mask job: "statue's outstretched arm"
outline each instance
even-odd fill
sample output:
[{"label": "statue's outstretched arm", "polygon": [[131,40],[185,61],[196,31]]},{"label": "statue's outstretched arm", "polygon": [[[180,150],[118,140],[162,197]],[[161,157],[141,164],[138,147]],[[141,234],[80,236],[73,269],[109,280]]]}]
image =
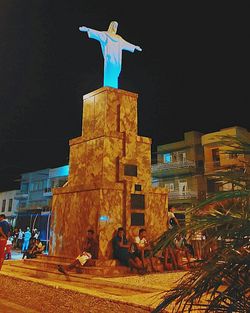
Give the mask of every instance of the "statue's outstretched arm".
[{"label": "statue's outstretched arm", "polygon": [[92,29],[85,26],[81,26],[80,28],[79,26],[79,30],[82,32],[87,32],[87,33],[90,39],[91,38],[97,40],[101,41],[99,42],[104,42],[106,39],[105,32]]},{"label": "statue's outstretched arm", "polygon": [[132,52],[134,52],[134,50],[141,51],[142,51],[141,47],[128,42],[126,40],[122,39],[122,49],[125,50]]},{"label": "statue's outstretched arm", "polygon": [[142,51],[142,48],[139,46],[135,46],[135,50]]},{"label": "statue's outstretched arm", "polygon": [[78,28],[80,29],[79,30],[83,32],[86,32],[90,29],[88,27],[82,26]]}]

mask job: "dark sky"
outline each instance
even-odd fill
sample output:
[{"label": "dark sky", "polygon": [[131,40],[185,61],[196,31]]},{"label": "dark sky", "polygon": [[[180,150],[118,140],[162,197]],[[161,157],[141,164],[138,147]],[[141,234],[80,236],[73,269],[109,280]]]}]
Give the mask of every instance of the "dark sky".
[{"label": "dark sky", "polygon": [[83,25],[100,30],[107,30],[110,20],[117,20],[119,24],[117,33],[130,42],[142,47],[142,52],[123,52],[123,65],[120,77],[119,88],[138,93],[138,134],[144,136],[151,137],[153,141],[152,152],[154,153],[157,144],[169,143],[182,139],[185,131],[195,130],[205,133],[236,125],[250,129],[248,108],[250,100],[249,91],[249,10],[240,2],[215,4],[211,5],[202,1],[194,3],[190,1],[179,2],[174,6],[162,1],[162,6],[156,1],[149,3],[142,1],[104,1],[0,0],[0,190],[18,187],[17,180],[21,173],[44,168],[60,166],[68,163],[69,148],[68,140],[81,135],[82,104],[82,96],[102,86],[103,75],[101,50],[98,42],[87,37],[86,33],[79,32],[78,27]]}]

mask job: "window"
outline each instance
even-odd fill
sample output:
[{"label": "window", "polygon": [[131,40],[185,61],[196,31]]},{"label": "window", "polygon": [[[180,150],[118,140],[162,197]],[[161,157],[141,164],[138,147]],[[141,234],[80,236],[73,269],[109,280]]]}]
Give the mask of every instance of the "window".
[{"label": "window", "polygon": [[22,183],[21,186],[21,192],[23,193],[27,193],[28,192],[29,184],[27,183]]},{"label": "window", "polygon": [[34,191],[34,183],[30,183],[30,191]]},{"label": "window", "polygon": [[165,183],[165,186],[168,190],[169,191],[171,192],[174,191],[174,183]]},{"label": "window", "polygon": [[9,213],[12,209],[13,199],[9,199],[8,208]]},{"label": "window", "polygon": [[128,164],[124,165],[124,175],[128,176],[132,176],[137,177],[137,166],[135,165]]},{"label": "window", "polygon": [[186,152],[179,152],[178,155],[178,161],[182,162],[183,163],[187,162],[186,161]]},{"label": "window", "polygon": [[34,185],[34,191],[38,191],[39,189],[39,182],[35,182]]},{"label": "window", "polygon": [[145,209],[145,199],[144,195],[140,194],[131,194],[131,209]]},{"label": "window", "polygon": [[187,187],[188,187],[187,185],[187,181],[185,180],[179,180],[179,193],[182,195],[186,195],[187,191]]},{"label": "window", "polygon": [[163,155],[163,162],[166,163],[171,163],[172,162],[172,158],[170,153],[167,153]]},{"label": "window", "polygon": [[2,212],[5,212],[6,203],[6,199],[5,198],[2,202]]},{"label": "window", "polygon": [[212,158],[214,163],[219,163],[220,161],[219,149],[217,147],[216,149],[212,149]]},{"label": "window", "polygon": [[144,226],[145,224],[145,217],[144,213],[132,213],[131,216],[131,226]]},{"label": "window", "polygon": [[38,190],[43,190],[43,181],[39,181],[41,182],[38,182]]}]

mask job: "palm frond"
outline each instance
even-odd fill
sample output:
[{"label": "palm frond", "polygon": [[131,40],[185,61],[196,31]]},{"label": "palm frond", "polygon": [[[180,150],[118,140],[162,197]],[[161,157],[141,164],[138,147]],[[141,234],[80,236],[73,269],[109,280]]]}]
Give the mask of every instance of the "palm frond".
[{"label": "palm frond", "polygon": [[[166,292],[161,302],[151,313],[158,313],[162,312],[167,308],[171,308],[173,312],[193,312],[246,313],[250,312],[250,190],[248,189],[250,178],[248,170],[235,172],[229,170],[216,173],[213,178],[225,182],[230,182],[239,187],[239,190],[235,190],[220,192],[214,194],[187,211],[189,219],[185,226],[167,231],[156,240],[154,250],[155,253],[172,243],[174,238],[179,234],[191,234],[197,232],[201,232],[206,235],[206,245],[215,244],[213,253],[204,260],[196,263],[196,266],[186,273],[186,275],[177,283],[176,287]],[[238,139],[227,136],[220,138],[229,149],[225,149],[223,153],[233,153],[250,154],[250,144]],[[249,168],[248,163],[245,168]]]}]

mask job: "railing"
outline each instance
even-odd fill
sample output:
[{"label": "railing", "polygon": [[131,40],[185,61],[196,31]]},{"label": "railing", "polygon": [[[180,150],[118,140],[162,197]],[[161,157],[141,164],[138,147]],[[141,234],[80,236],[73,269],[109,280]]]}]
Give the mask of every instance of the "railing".
[{"label": "railing", "polygon": [[223,171],[227,170],[231,170],[240,171],[238,170],[244,171],[245,168],[246,170],[246,166],[243,162],[241,163],[230,163],[215,161],[217,162],[206,162],[204,167],[205,169],[205,173],[212,172]]},{"label": "railing", "polygon": [[16,193],[14,197],[14,199],[19,200],[20,199],[24,199],[28,198],[28,192],[20,191],[16,192]]},{"label": "railing", "polygon": [[184,192],[176,191],[170,191],[168,194],[169,199],[186,199],[197,198],[198,196],[198,192],[194,191],[182,191]]},{"label": "railing", "polygon": [[181,161],[166,163],[161,163],[153,164],[151,167],[152,172],[154,172],[168,170],[182,168],[191,168],[195,167],[195,161],[185,160],[187,161]]}]

